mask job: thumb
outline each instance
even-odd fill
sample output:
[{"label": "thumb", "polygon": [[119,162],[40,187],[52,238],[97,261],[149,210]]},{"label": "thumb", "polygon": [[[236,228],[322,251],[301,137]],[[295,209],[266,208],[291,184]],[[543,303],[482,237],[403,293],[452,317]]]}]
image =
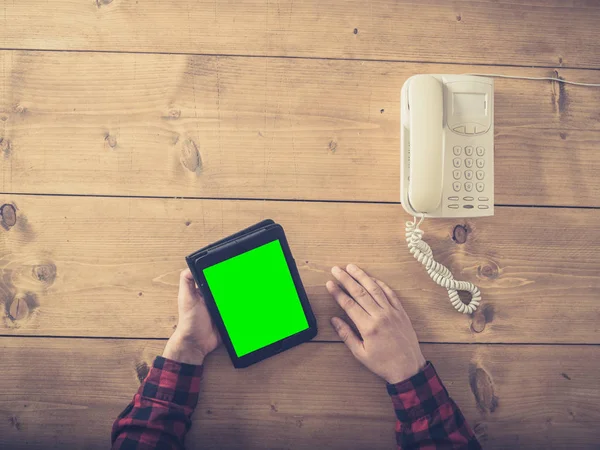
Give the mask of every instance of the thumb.
[{"label": "thumb", "polygon": [[189,267],[181,272],[180,276],[180,280],[179,289],[180,294],[187,293],[193,293],[196,289],[195,281]]},{"label": "thumb", "polygon": [[336,331],[339,336],[346,345],[355,356],[358,356],[362,347],[362,342],[347,323],[343,320],[337,317],[333,317],[331,320],[331,324]]}]

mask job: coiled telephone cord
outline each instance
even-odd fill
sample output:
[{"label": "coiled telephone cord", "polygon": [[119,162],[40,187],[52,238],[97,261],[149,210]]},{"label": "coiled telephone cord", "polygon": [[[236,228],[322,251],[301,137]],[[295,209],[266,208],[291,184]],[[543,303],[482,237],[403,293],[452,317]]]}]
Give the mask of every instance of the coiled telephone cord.
[{"label": "coiled telephone cord", "polygon": [[[425,218],[423,216],[418,222],[415,216],[414,220],[406,222],[406,238],[409,250],[418,261],[425,266],[427,272],[434,282],[447,289],[450,300],[455,309],[464,314],[471,314],[476,310],[481,300],[481,295],[478,287],[469,282],[455,280],[449,269],[435,260],[430,246],[422,240],[423,232],[419,227]],[[469,304],[466,304],[460,299],[457,291],[465,291],[471,293],[471,300]]]}]

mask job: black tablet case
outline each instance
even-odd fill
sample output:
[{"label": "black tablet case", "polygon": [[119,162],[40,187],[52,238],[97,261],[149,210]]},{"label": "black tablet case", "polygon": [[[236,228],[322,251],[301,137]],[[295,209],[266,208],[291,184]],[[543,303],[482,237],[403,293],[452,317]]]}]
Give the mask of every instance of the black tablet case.
[{"label": "black tablet case", "polygon": [[[271,227],[278,226],[273,220],[267,219],[220,240],[202,248],[186,257],[186,261],[191,271],[198,286],[202,289],[199,283],[200,277],[197,272],[196,263],[202,256],[207,255],[209,251],[217,249],[222,246],[226,246],[234,244],[236,240],[253,234],[262,232],[270,229]],[[316,321],[309,303],[308,305],[309,324],[311,322],[316,326]],[[230,353],[230,357],[234,358]],[[315,336],[316,334],[316,329],[315,327]]]}]

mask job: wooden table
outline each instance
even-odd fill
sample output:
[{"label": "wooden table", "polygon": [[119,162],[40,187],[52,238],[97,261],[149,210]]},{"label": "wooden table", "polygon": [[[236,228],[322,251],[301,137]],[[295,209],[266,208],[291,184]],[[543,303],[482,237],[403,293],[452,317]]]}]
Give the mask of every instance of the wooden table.
[{"label": "wooden table", "polygon": [[496,216],[482,219],[425,221],[426,240],[458,277],[475,282],[483,289],[484,305],[473,317],[454,313],[443,289],[435,287],[404,246],[403,225],[408,218],[399,204],[400,85],[412,74],[478,72],[530,76],[557,76],[585,82],[600,82],[600,3],[552,0],[447,2],[294,0],[197,1],[67,0],[60,2],[3,0],[0,10],[0,64],[1,290],[0,447],[5,448],[108,448],[111,422],[127,403],[176,324],[177,279],[187,253],[261,219],[271,217],[284,225],[321,329],[315,341],[245,370],[234,370],[222,349],[208,360],[201,398],[187,442],[189,448],[392,448],[394,417],[383,383],[356,362],[328,325],[328,318],[339,311],[324,289],[331,265],[355,262],[389,283],[401,297],[430,358],[486,448],[598,448],[600,390],[600,90],[542,81],[496,80]]}]

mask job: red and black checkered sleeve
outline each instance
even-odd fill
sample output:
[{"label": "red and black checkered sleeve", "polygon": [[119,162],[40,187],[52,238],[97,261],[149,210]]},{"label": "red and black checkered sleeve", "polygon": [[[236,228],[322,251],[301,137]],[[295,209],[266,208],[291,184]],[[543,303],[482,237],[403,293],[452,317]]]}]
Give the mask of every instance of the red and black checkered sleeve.
[{"label": "red and black checkered sleeve", "polygon": [[438,376],[432,364],[428,362],[422,371],[409,379],[393,385],[388,384],[387,389],[392,399],[398,421],[396,427],[396,436],[398,448],[404,450],[411,449],[481,449],[480,445],[459,408],[450,397],[441,380]]},{"label": "red and black checkered sleeve", "polygon": [[184,438],[191,425],[191,416],[197,403],[202,372],[202,366],[184,364],[161,357],[157,357],[149,373],[131,402],[114,422],[112,432],[112,449],[124,450],[161,449],[184,449]]}]

